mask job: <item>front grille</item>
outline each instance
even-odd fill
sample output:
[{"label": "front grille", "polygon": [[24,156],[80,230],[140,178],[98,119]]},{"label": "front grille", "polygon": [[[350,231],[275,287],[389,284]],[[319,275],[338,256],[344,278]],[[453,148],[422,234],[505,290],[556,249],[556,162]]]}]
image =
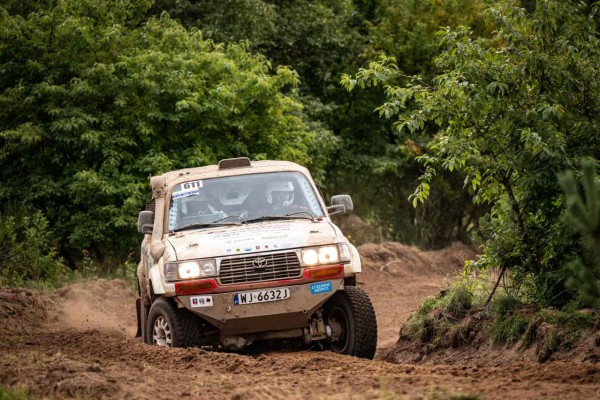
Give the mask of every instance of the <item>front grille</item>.
[{"label": "front grille", "polygon": [[[221,261],[219,280],[222,285],[256,282],[275,280],[299,277],[301,274],[301,268],[297,254],[293,252],[288,253],[253,255],[252,256],[226,259]],[[266,260],[266,262],[260,260]]]}]

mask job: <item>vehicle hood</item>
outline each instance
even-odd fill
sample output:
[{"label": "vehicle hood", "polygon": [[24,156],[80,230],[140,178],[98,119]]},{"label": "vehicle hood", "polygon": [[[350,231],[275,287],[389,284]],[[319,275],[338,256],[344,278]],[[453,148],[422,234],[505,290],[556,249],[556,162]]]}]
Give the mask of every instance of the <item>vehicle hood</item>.
[{"label": "vehicle hood", "polygon": [[337,237],[335,229],[330,222],[325,220],[316,222],[306,220],[269,221],[236,226],[229,226],[183,231],[167,235],[167,239],[175,251],[177,260],[184,260],[198,258],[219,257],[302,247],[335,243]]}]

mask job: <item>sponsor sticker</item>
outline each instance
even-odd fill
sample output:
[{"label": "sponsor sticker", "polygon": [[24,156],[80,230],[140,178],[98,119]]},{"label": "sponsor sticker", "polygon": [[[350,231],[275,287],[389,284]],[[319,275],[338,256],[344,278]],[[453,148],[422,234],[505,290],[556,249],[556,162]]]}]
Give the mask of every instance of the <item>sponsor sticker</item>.
[{"label": "sponsor sticker", "polygon": [[177,191],[172,194],[172,198],[175,199],[186,197],[194,195],[199,194],[199,188],[203,188],[203,184],[201,180],[194,181],[183,183],[181,186],[181,190]]},{"label": "sponsor sticker", "polygon": [[213,303],[212,296],[195,296],[190,298],[190,303],[192,308],[207,307],[212,307]]},{"label": "sponsor sticker", "polygon": [[332,290],[332,283],[331,281],[327,281],[325,282],[321,282],[315,283],[310,285],[311,294],[319,294],[329,292],[333,291]]},{"label": "sponsor sticker", "polygon": [[174,192],[172,196],[173,200],[199,194],[199,190],[197,189],[190,191],[182,191]]}]

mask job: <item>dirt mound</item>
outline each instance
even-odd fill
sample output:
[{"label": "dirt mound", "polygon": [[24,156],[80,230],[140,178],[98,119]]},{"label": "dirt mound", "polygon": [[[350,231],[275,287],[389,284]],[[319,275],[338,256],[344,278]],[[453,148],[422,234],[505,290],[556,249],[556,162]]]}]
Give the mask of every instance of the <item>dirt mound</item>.
[{"label": "dirt mound", "polygon": [[53,322],[73,329],[82,331],[96,329],[117,331],[129,336],[135,335],[136,325],[135,302],[135,294],[129,289],[126,281],[118,279],[108,280],[102,279],[92,281],[82,282],[70,285],[58,290],[54,296],[54,306],[51,313],[51,318]]},{"label": "dirt mound", "polygon": [[538,310],[531,306],[524,306],[511,312],[511,318],[505,317],[499,321],[487,308],[472,309],[466,316],[458,319],[448,315],[446,310],[436,308],[425,316],[415,315],[401,328],[399,340],[395,344],[387,346],[380,351],[381,360],[402,364],[450,365],[465,366],[508,366],[518,362],[539,362],[554,361],[585,363],[600,363],[600,336],[597,332],[600,327],[600,313],[591,311],[568,314],[554,310]]},{"label": "dirt mound", "polygon": [[95,363],[86,363],[75,361],[68,359],[59,359],[48,366],[46,373],[41,382],[41,387],[48,388],[44,391],[52,395],[65,395],[68,397],[81,397],[86,398],[93,397],[97,397],[101,394],[105,396],[115,395],[119,387],[102,373],[102,369]]},{"label": "dirt mound", "polygon": [[336,223],[344,233],[346,237],[356,245],[360,245],[373,242],[382,242],[382,233],[376,228],[366,222],[355,214],[343,214],[336,216]]},{"label": "dirt mound", "polygon": [[477,254],[474,248],[459,242],[456,242],[442,250],[426,251],[421,250],[414,246],[410,246],[396,242],[387,242],[380,244],[368,243],[357,247],[366,268],[377,268],[381,271],[386,271],[396,276],[401,276],[436,273],[451,274],[461,270],[466,260],[471,260],[475,258]]},{"label": "dirt mound", "polygon": [[27,330],[28,327],[35,327],[40,325],[47,319],[47,305],[51,303],[50,299],[36,291],[24,289],[5,289],[0,292],[0,324],[4,330],[19,331]]},{"label": "dirt mound", "polygon": [[422,251],[416,247],[394,242],[387,242],[380,244],[368,243],[358,247],[363,264],[363,272],[358,279],[358,285],[367,291],[374,305],[378,322],[378,343],[379,347],[391,345],[397,341],[400,327],[425,298],[436,294],[447,284],[446,280],[456,272],[461,270],[465,261],[477,257],[474,249],[461,243],[455,243],[445,249],[433,251]]}]

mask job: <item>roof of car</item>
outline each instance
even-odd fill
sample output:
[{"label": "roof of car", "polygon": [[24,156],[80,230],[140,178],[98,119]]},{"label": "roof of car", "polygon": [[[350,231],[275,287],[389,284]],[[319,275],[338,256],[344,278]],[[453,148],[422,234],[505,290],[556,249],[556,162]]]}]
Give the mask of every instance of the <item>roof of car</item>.
[{"label": "roof of car", "polygon": [[158,177],[164,178],[165,185],[169,186],[177,183],[194,179],[203,179],[226,176],[231,176],[258,173],[262,173],[288,171],[295,171],[310,175],[307,169],[293,162],[276,160],[264,160],[262,161],[251,161],[251,166],[232,168],[219,169],[218,165],[211,165],[200,167],[182,169],[168,172]]}]

